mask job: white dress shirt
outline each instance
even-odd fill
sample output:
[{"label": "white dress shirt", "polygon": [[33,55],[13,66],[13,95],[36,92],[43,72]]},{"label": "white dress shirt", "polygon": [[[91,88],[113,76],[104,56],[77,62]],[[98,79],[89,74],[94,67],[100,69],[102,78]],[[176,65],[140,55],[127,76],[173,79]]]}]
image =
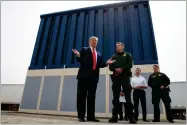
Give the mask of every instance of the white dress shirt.
[{"label": "white dress shirt", "polygon": [[94,49],[96,56],[96,64],[97,62],[97,53],[96,48],[94,48],[90,46],[92,52],[92,54]]},{"label": "white dress shirt", "polygon": [[[145,78],[140,75],[138,76],[136,76],[131,79],[131,85],[134,89],[135,88],[138,86],[146,86],[147,88],[147,83]],[[140,89],[144,89],[142,88],[137,88]]]}]

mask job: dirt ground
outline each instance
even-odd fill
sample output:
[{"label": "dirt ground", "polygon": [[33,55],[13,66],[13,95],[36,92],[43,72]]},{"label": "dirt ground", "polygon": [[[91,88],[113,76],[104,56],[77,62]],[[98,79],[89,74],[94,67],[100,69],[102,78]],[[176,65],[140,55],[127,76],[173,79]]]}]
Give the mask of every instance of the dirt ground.
[{"label": "dirt ground", "polygon": [[[75,124],[79,123],[76,117],[60,116],[45,115],[31,114],[20,113],[8,112],[3,112],[5,111],[1,112],[1,124],[41,124],[39,123],[48,124],[63,124],[68,123],[72,124],[75,123]],[[98,123],[93,123],[96,124],[106,124],[108,123],[108,119],[103,119],[99,118],[99,120],[102,122]],[[186,121],[184,120],[175,120],[175,124],[186,124]],[[154,124],[151,122],[144,122],[140,120],[139,119],[138,124]],[[168,122],[166,121],[162,121],[159,123],[154,123],[157,124],[168,124]],[[124,124],[124,123],[128,124],[129,123],[125,121],[121,121],[117,124]],[[89,124],[92,122],[85,122],[85,124]]]}]

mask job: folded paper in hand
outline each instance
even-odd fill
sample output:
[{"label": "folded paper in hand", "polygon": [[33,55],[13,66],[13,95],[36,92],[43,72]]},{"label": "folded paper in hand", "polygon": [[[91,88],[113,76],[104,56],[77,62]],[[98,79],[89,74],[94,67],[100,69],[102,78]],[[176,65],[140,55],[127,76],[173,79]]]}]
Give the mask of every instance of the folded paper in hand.
[{"label": "folded paper in hand", "polygon": [[126,96],[120,96],[119,101],[122,102],[126,102],[125,97]]}]

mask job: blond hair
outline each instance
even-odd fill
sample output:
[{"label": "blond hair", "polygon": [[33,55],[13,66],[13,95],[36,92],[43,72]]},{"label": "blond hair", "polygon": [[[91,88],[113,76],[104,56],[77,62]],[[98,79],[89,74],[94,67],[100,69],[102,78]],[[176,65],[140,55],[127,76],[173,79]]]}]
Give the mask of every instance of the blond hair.
[{"label": "blond hair", "polygon": [[94,36],[92,36],[89,38],[89,42],[91,39],[96,39],[96,41],[98,41],[98,37]]}]

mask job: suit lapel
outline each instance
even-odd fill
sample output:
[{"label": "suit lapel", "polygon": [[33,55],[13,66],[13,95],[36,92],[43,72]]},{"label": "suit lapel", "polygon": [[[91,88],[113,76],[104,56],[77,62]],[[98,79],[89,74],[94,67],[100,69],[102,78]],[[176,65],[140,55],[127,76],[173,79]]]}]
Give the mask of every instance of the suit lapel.
[{"label": "suit lapel", "polygon": [[89,47],[88,51],[89,53],[87,54],[91,55],[87,57],[90,57],[91,63],[93,66],[93,62],[92,51],[90,47]]},{"label": "suit lapel", "polygon": [[89,49],[89,53],[92,57],[92,51],[90,47],[89,47],[88,51]]},{"label": "suit lapel", "polygon": [[100,54],[97,50],[97,64],[99,64],[100,58]]}]

